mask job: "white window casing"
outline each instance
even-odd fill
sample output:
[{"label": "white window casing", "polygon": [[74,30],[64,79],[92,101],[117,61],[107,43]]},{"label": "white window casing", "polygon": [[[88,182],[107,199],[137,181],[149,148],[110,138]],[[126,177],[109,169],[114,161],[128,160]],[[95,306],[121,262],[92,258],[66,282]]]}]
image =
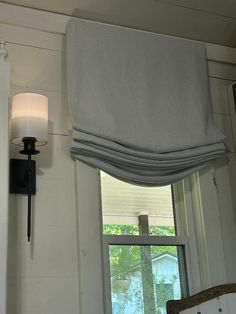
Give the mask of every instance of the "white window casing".
[{"label": "white window casing", "polygon": [[7,56],[7,52],[5,47],[5,43],[0,42],[0,124],[1,128],[0,145],[0,171],[1,175],[0,192],[1,207],[0,210],[0,272],[1,276],[0,285],[0,313],[6,313],[6,298],[7,276],[7,254],[8,250],[7,246],[8,240],[8,198],[9,166],[9,135],[8,131],[9,111],[8,103],[9,99],[10,73],[10,65],[6,60]]},{"label": "white window casing", "polygon": [[93,313],[100,314],[104,314],[104,296],[103,283],[102,250],[102,219],[100,201],[100,195],[99,172],[95,169],[88,166],[78,161],[75,162],[76,180],[75,185],[76,189],[77,215],[77,228],[78,257],[79,263],[78,267],[79,279],[79,297],[80,314]]}]

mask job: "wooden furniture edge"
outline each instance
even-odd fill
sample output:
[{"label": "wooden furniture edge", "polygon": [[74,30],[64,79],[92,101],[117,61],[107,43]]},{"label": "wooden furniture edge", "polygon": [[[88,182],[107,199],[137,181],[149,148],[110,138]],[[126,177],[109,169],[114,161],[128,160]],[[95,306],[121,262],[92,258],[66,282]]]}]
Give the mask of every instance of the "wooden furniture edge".
[{"label": "wooden furniture edge", "polygon": [[208,301],[221,296],[225,294],[234,293],[236,293],[236,283],[231,283],[229,284],[225,284],[213,287],[202,291],[192,296],[179,300],[169,300],[167,303],[167,314],[178,314],[182,311],[200,304],[204,302]]}]

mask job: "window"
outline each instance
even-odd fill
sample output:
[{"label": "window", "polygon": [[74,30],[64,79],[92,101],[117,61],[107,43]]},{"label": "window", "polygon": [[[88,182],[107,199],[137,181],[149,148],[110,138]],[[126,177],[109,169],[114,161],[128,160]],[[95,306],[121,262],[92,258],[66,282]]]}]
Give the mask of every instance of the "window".
[{"label": "window", "polygon": [[[101,185],[102,203],[103,219],[105,234],[130,234],[137,235],[139,222],[138,219],[139,216],[148,214],[148,222],[151,228],[150,232],[155,235],[176,235],[174,216],[172,190],[171,186],[159,187],[143,187],[137,186],[123,182],[112,177],[101,171]],[[112,224],[114,228],[110,228]]]},{"label": "window", "polygon": [[176,220],[173,188],[170,186],[154,188],[148,188],[136,186],[120,181],[102,172],[101,177],[101,189],[103,218],[104,250],[104,266],[106,298],[107,302],[106,307],[107,313],[118,314],[166,314],[165,304],[168,299],[178,299],[188,294],[188,285],[186,265],[188,242],[187,236],[179,236]]}]

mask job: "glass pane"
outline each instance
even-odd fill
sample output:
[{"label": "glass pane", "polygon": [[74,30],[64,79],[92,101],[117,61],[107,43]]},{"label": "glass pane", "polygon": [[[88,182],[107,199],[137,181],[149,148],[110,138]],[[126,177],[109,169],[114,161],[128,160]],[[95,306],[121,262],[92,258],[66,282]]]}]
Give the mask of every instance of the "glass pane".
[{"label": "glass pane", "polygon": [[166,314],[166,302],[170,299],[179,299],[184,296],[187,290],[185,286],[185,269],[184,248],[181,246],[150,246],[128,245],[109,245],[111,284],[112,314]]},{"label": "glass pane", "polygon": [[[134,230],[138,230],[138,219],[139,215],[148,215],[148,219],[150,228],[150,234],[155,235],[175,235],[174,211],[172,197],[172,191],[171,186],[159,187],[142,187],[130,184],[127,183],[114,178],[103,172],[101,172],[101,189],[102,201],[103,219],[104,225],[109,225],[110,227],[104,228],[104,234],[136,234]],[[124,225],[124,229],[119,228],[118,225]],[[113,224],[113,230],[111,227]]]}]

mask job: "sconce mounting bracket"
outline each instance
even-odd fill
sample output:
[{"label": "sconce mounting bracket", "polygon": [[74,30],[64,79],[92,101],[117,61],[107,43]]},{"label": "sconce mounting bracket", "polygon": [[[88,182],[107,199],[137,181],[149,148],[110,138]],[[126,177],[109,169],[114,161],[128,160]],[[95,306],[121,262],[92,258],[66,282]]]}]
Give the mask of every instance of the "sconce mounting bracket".
[{"label": "sconce mounting bracket", "polygon": [[[10,193],[19,194],[28,194],[28,165],[29,165],[27,160],[19,159],[11,159],[10,162]],[[36,162],[33,160],[30,161],[31,173],[31,183],[30,181],[31,189],[31,193],[32,195],[36,194]]]}]

